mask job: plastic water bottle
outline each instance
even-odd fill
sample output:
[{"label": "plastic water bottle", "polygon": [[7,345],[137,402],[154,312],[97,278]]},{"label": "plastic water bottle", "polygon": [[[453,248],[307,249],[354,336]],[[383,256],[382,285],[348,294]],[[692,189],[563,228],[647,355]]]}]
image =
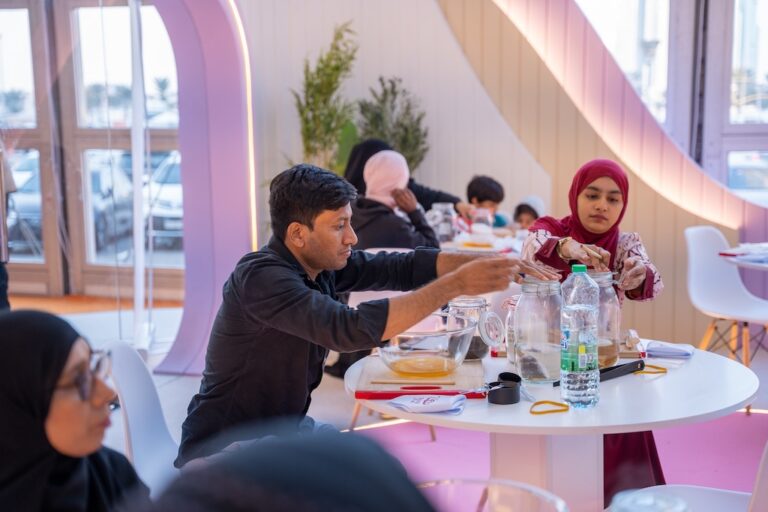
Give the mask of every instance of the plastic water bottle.
[{"label": "plastic water bottle", "polygon": [[599,304],[599,287],[587,274],[585,265],[578,264],[572,266],[572,273],[562,285],[563,303],[561,317],[561,397],[567,403],[576,408],[586,408],[594,406],[599,400],[598,344],[597,335]]}]

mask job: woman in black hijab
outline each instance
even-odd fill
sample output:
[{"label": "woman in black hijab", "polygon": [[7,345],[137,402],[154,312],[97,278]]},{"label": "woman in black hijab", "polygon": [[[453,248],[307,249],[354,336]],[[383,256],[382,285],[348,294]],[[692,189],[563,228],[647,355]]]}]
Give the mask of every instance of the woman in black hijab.
[{"label": "woman in black hijab", "polygon": [[[360,197],[365,197],[366,187],[363,173],[367,160],[380,151],[393,149],[388,143],[378,139],[367,139],[354,146],[350,153],[344,176],[357,190]],[[410,177],[408,187],[414,194],[417,200],[425,210],[430,210],[435,202],[448,202],[453,204],[457,212],[462,215],[468,215],[471,206],[463,202],[456,196],[418,184]]]},{"label": "woman in black hijab", "polygon": [[109,406],[116,394],[104,381],[109,367],[108,357],[92,351],[86,341],[65,321],[51,314],[35,311],[0,312],[0,461],[0,503],[4,509],[23,511],[108,511],[129,493],[148,501],[148,491],[124,456],[110,449],[101,446],[105,430],[110,426]]}]

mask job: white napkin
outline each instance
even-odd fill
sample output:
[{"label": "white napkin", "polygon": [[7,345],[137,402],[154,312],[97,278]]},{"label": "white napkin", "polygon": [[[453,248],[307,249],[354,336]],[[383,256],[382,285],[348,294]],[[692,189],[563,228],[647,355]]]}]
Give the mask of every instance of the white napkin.
[{"label": "white napkin", "polygon": [[691,344],[683,344],[671,343],[653,340],[641,340],[637,345],[638,351],[646,353],[648,357],[679,358],[690,358],[693,354],[695,349]]},{"label": "white napkin", "polygon": [[441,412],[449,414],[457,414],[462,413],[466,399],[466,395],[453,395],[449,396],[439,395],[403,395],[387,402],[391,405],[407,412],[418,413],[426,413]]},{"label": "white napkin", "polygon": [[768,252],[764,253],[755,253],[738,256],[735,259],[739,261],[750,263],[768,263]]}]

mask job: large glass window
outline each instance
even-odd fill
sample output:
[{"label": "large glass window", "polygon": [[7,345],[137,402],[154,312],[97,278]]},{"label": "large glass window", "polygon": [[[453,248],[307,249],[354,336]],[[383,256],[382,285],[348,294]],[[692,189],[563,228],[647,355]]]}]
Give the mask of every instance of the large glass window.
[{"label": "large glass window", "polygon": [[[84,7],[75,10],[74,20],[79,54],[79,66],[76,72],[76,80],[79,126],[87,128],[122,128],[129,127],[131,122],[131,47],[129,7]],[[154,7],[145,6],[141,8],[142,38],[147,115],[149,128],[178,128],[176,67],[171,44],[161,18]],[[102,41],[102,30],[107,36]]]},{"label": "large glass window", "polygon": [[655,118],[661,123],[665,123],[667,106],[667,73],[669,30],[669,0],[628,0],[616,1],[594,0],[576,0],[578,4],[636,91]]},{"label": "large glass window", "polygon": [[0,9],[0,128],[34,128],[36,124],[35,99],[33,75],[33,66],[31,48],[29,14],[27,9]]},{"label": "large glass window", "polygon": [[42,229],[43,225],[40,162],[40,156],[39,151],[31,149],[25,150],[18,149],[8,154],[8,160],[16,191],[9,194],[7,222],[8,232],[8,242],[11,262],[44,262]]},{"label": "large glass window", "polygon": [[730,101],[730,122],[734,124],[755,123],[768,124],[768,2],[764,0],[736,0],[734,7],[734,22]]}]

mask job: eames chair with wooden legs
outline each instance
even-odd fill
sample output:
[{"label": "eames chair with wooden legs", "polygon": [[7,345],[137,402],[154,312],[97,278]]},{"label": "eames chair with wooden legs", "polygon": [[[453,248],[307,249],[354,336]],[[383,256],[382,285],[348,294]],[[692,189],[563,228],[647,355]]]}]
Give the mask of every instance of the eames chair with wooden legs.
[{"label": "eames chair with wooden legs", "polygon": [[[732,357],[740,359],[747,367],[757,351],[763,347],[768,326],[768,301],[758,297],[749,292],[743,283],[737,267],[725,261],[718,253],[728,250],[728,243],[720,231],[711,226],[697,226],[684,229],[688,251],[688,272],[687,283],[689,296],[695,308],[712,319],[698,347],[703,350],[713,350],[723,346],[727,347]],[[750,324],[762,326],[754,336],[750,336]],[[753,342],[756,342],[754,353],[750,349]],[[739,358],[738,349],[741,340],[741,355]],[[727,324],[725,329],[720,330],[723,323]]]}]

